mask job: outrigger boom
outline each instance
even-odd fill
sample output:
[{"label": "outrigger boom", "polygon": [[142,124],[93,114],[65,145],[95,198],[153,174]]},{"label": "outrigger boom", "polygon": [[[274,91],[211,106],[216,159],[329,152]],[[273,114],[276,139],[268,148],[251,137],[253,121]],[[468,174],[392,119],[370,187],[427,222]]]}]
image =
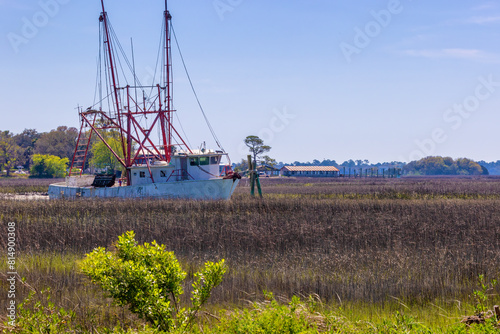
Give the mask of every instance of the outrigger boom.
[{"label": "outrigger boom", "polygon": [[[49,194],[52,198],[86,196],[109,197],[140,197],[144,196],[229,199],[240,178],[227,167],[221,169],[221,158],[228,155],[222,150],[215,151],[204,149],[192,150],[173,125],[173,87],[172,78],[171,25],[172,18],[166,1],[163,15],[164,27],[162,34],[161,71],[160,82],[143,86],[132,71],[134,85],[120,86],[117,64],[120,64],[114,44],[118,42],[110,23],[104,4],[104,0],[101,0],[102,11],[99,17],[100,31],[102,45],[98,71],[99,75],[99,101],[85,110],[79,106],[80,129],[73,158],[69,170],[69,177],[65,185],[52,185]],[[89,177],[84,177],[84,172],[87,168],[90,148],[95,141],[101,141],[123,167],[124,176],[120,181],[119,187],[113,185],[102,190],[99,182],[88,183]],[[138,91],[142,96],[142,101],[138,101]],[[103,95],[103,85],[106,89]]]}]

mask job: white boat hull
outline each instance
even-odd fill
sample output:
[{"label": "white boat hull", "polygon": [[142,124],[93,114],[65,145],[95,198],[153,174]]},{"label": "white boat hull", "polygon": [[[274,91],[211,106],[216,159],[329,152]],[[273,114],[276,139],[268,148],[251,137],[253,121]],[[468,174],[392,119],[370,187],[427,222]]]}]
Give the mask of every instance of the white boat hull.
[{"label": "white boat hull", "polygon": [[154,183],[128,186],[103,188],[68,186],[64,183],[53,184],[49,186],[48,194],[50,199],[72,198],[174,198],[204,200],[229,200],[237,185],[240,180],[226,179],[209,179],[207,180],[191,180],[161,183]]}]

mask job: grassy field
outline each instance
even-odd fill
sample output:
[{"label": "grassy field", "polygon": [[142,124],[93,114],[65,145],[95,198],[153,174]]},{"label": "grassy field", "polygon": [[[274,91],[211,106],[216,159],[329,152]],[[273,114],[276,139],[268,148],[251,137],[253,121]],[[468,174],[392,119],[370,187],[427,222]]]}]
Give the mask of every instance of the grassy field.
[{"label": "grassy field", "polygon": [[[156,240],[175,252],[190,277],[205,261],[226,259],[229,269],[222,284],[214,292],[209,310],[220,318],[232,310],[263,300],[263,290],[270,291],[284,300],[290,300],[294,295],[321,301],[322,329],[332,332],[337,326],[341,332],[384,332],[384,320],[394,324],[416,320],[434,331],[466,327],[459,324],[461,317],[474,313],[473,291],[478,288],[478,277],[483,274],[486,282],[500,277],[500,178],[478,178],[331,179],[262,179],[264,200],[250,199],[247,181],[243,179],[230,202],[217,202],[166,200],[17,200],[6,198],[0,200],[0,217],[4,231],[0,236],[0,246],[6,250],[6,224],[15,221],[17,229],[18,273],[27,280],[15,296],[20,302],[31,291],[51,287],[52,300],[57,306],[74,311],[83,332],[119,324],[137,326],[141,322],[122,308],[110,306],[111,300],[103,298],[102,292],[88,283],[78,269],[77,261],[97,246],[109,246],[125,231],[134,230],[140,243]],[[18,193],[47,192],[47,180],[0,180],[0,193]],[[488,292],[488,307],[500,303],[498,287]],[[213,328],[213,321],[205,317],[205,332]],[[6,308],[7,297],[0,295],[0,307]],[[396,318],[403,313],[415,318]],[[2,272],[8,271],[3,260]],[[325,326],[333,321],[338,325]]]},{"label": "grassy field", "polygon": [[26,177],[18,177],[14,178],[0,178],[0,195],[11,194],[31,194],[35,193],[42,194],[47,193],[49,184],[56,182],[60,182],[64,179],[30,179]]}]

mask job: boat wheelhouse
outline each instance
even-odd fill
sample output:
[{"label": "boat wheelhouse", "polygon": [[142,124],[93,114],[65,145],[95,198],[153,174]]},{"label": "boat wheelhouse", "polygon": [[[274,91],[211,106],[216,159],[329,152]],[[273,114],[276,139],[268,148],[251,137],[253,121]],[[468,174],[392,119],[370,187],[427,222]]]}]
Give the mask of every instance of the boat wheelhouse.
[{"label": "boat wheelhouse", "polygon": [[[226,165],[221,164],[222,159],[228,157],[218,140],[201,105],[200,120],[205,120],[220,150],[191,149],[173,125],[176,111],[173,107],[172,60],[171,45],[173,35],[172,18],[165,0],[164,22],[161,37],[162,45],[157,68],[159,74],[153,77],[160,81],[147,84],[142,84],[135,74],[135,63],[127,60],[122,47],[115,48],[115,44],[119,44],[104,7],[104,0],[101,0],[102,11],[99,17],[101,49],[102,54],[99,56],[97,94],[93,105],[86,109],[79,108],[80,130],[66,182],[49,186],[49,198],[102,197],[136,198],[141,197],[203,199],[229,199],[238,183],[240,176],[231,170],[229,158]],[[117,179],[115,175],[85,175],[91,148],[97,142],[103,143],[124,171],[124,176]],[[122,63],[128,64],[131,71],[130,78],[124,77]],[[126,85],[119,84],[126,81]]]}]

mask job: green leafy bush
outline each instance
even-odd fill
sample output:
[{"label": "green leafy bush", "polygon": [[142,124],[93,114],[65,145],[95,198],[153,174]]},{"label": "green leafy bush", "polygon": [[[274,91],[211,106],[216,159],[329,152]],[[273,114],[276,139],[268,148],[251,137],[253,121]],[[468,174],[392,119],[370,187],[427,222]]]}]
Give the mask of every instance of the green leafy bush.
[{"label": "green leafy bush", "polygon": [[492,282],[487,283],[484,275],[479,275],[478,280],[479,289],[473,291],[473,297],[475,304],[475,310],[476,314],[480,315],[485,312],[488,311],[488,307],[487,303],[489,298],[489,294],[495,287],[498,281],[494,280],[490,281]]},{"label": "green leafy bush", "polygon": [[253,333],[257,334],[272,333],[278,334],[313,333],[318,333],[317,325],[314,320],[309,319],[309,312],[305,306],[300,302],[300,298],[295,296],[292,299],[286,306],[279,303],[274,298],[271,293],[266,293],[267,302],[261,303],[254,303],[252,309],[245,309],[234,313],[229,317],[221,321],[220,325],[213,329],[213,333],[236,334],[242,334]]},{"label": "green leafy bush", "polygon": [[27,298],[18,306],[17,311],[16,327],[7,326],[3,333],[71,333],[75,327],[75,316],[74,312],[68,311],[62,308],[57,308],[50,300],[50,288],[39,293],[31,292]]},{"label": "green leafy bush", "polygon": [[136,242],[134,232],[129,231],[119,237],[114,251],[107,251],[101,247],[94,250],[82,261],[81,266],[84,273],[89,276],[92,282],[96,283],[112,297],[119,306],[129,306],[130,311],[145,319],[156,328],[162,331],[178,330],[183,331],[192,326],[192,322],[197,313],[210,296],[212,289],[221,283],[226,267],[223,260],[217,263],[207,262],[202,270],[194,275],[194,280],[191,300],[193,305],[188,308],[180,308],[179,303],[179,297],[183,292],[182,283],[186,276],[173,252],[166,251],[164,245],[160,245],[155,242],[140,245]]},{"label": "green leafy bush", "polygon": [[[99,140],[92,144],[91,152],[91,156],[90,163],[98,168],[104,168],[109,166],[112,171],[122,166],[117,158],[103,141]],[[111,148],[122,160],[124,159],[123,152],[121,144],[121,140],[120,133],[116,131],[107,131],[102,134],[107,143]]]},{"label": "green leafy bush", "polygon": [[45,177],[49,178],[58,177],[64,177],[66,174],[66,169],[69,162],[68,158],[60,158],[56,156],[51,155],[47,155],[35,154],[32,159],[33,163],[30,170],[31,177]]}]

